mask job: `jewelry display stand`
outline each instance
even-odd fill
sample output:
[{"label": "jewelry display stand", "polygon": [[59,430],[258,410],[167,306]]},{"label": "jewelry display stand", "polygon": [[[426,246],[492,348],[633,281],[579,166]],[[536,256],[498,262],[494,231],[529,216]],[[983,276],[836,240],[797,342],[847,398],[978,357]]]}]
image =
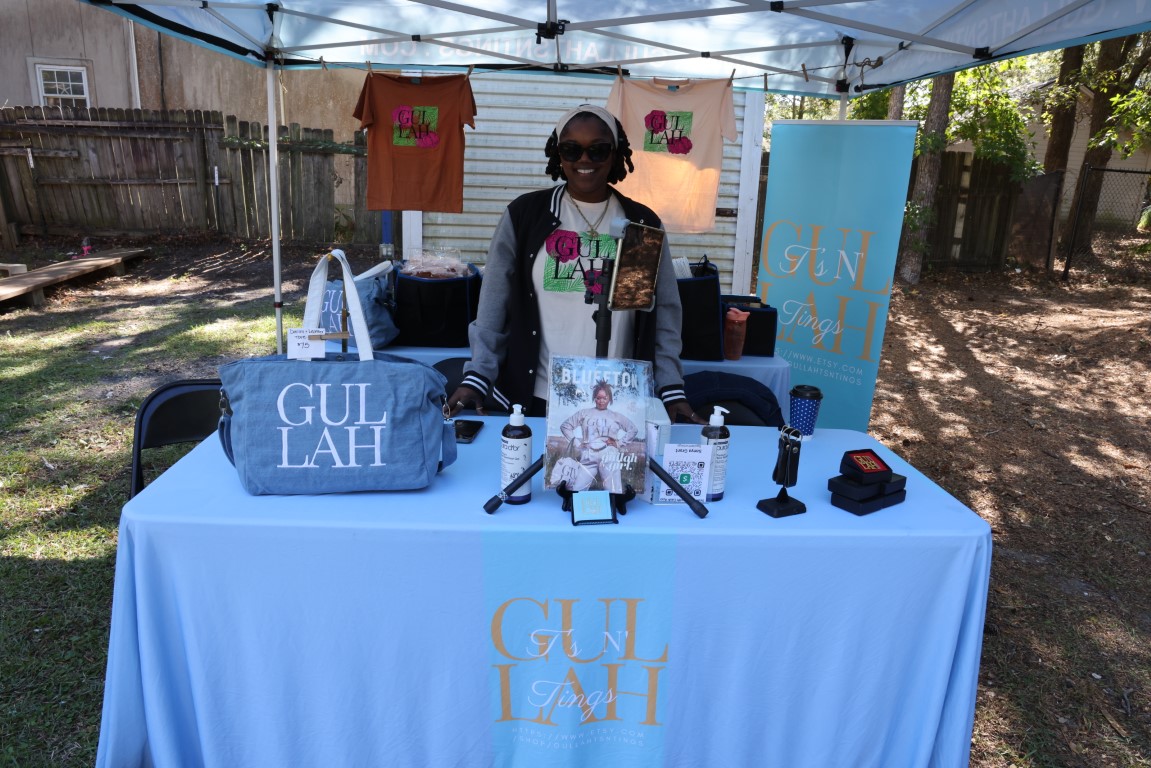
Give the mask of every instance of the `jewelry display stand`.
[{"label": "jewelry display stand", "polygon": [[780,432],[778,456],[772,479],[782,487],[775,498],[760,500],[757,504],[757,509],[774,518],[779,518],[806,513],[806,504],[789,496],[786,489],[796,484],[803,433],[792,427],[783,427]]}]

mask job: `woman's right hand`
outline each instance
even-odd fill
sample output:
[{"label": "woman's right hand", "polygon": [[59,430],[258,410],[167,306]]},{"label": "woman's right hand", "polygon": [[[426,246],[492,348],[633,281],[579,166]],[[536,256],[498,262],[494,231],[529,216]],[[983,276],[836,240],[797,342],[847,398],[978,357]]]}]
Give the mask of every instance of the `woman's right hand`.
[{"label": "woman's right hand", "polygon": [[447,403],[449,417],[453,417],[467,407],[474,407],[477,415],[486,415],[484,409],[484,398],[482,394],[468,386],[459,386],[449,397]]}]

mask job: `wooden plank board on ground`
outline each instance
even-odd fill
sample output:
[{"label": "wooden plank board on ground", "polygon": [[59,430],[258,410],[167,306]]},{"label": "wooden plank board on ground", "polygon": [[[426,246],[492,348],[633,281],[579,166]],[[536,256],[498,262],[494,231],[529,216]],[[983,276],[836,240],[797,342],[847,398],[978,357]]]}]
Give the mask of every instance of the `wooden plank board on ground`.
[{"label": "wooden plank board on ground", "polygon": [[124,262],[140,256],[146,252],[148,248],[127,248],[102,251],[93,256],[78,258],[54,264],[27,272],[0,279],[0,302],[22,296],[29,296],[28,305],[33,306],[41,306],[44,301],[43,289],[99,270],[110,269],[116,274],[125,274]]}]

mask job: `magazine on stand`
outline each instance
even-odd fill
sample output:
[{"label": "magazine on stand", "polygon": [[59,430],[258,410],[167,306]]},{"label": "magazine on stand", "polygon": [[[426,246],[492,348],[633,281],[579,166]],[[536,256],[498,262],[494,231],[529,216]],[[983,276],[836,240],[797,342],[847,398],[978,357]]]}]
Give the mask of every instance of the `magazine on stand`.
[{"label": "magazine on stand", "polygon": [[545,454],[545,488],[557,488],[563,481],[571,491],[598,490],[621,494],[629,484],[640,495],[645,489],[647,408],[653,391],[651,364],[645,361],[586,357],[556,356],[551,359]]}]

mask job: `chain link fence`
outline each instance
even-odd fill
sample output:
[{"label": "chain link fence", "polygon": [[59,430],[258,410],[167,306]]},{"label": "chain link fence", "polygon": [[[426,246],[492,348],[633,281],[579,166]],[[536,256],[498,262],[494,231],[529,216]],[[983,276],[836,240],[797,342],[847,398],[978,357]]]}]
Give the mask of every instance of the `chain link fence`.
[{"label": "chain link fence", "polygon": [[1148,181],[1151,177],[1146,171],[1100,168],[1085,166],[1080,176],[1071,215],[1060,230],[1060,255],[1064,258],[1063,277],[1067,279],[1072,265],[1079,267],[1089,266],[1097,260],[1101,248],[1107,248],[1116,236],[1136,234],[1148,225]]}]

